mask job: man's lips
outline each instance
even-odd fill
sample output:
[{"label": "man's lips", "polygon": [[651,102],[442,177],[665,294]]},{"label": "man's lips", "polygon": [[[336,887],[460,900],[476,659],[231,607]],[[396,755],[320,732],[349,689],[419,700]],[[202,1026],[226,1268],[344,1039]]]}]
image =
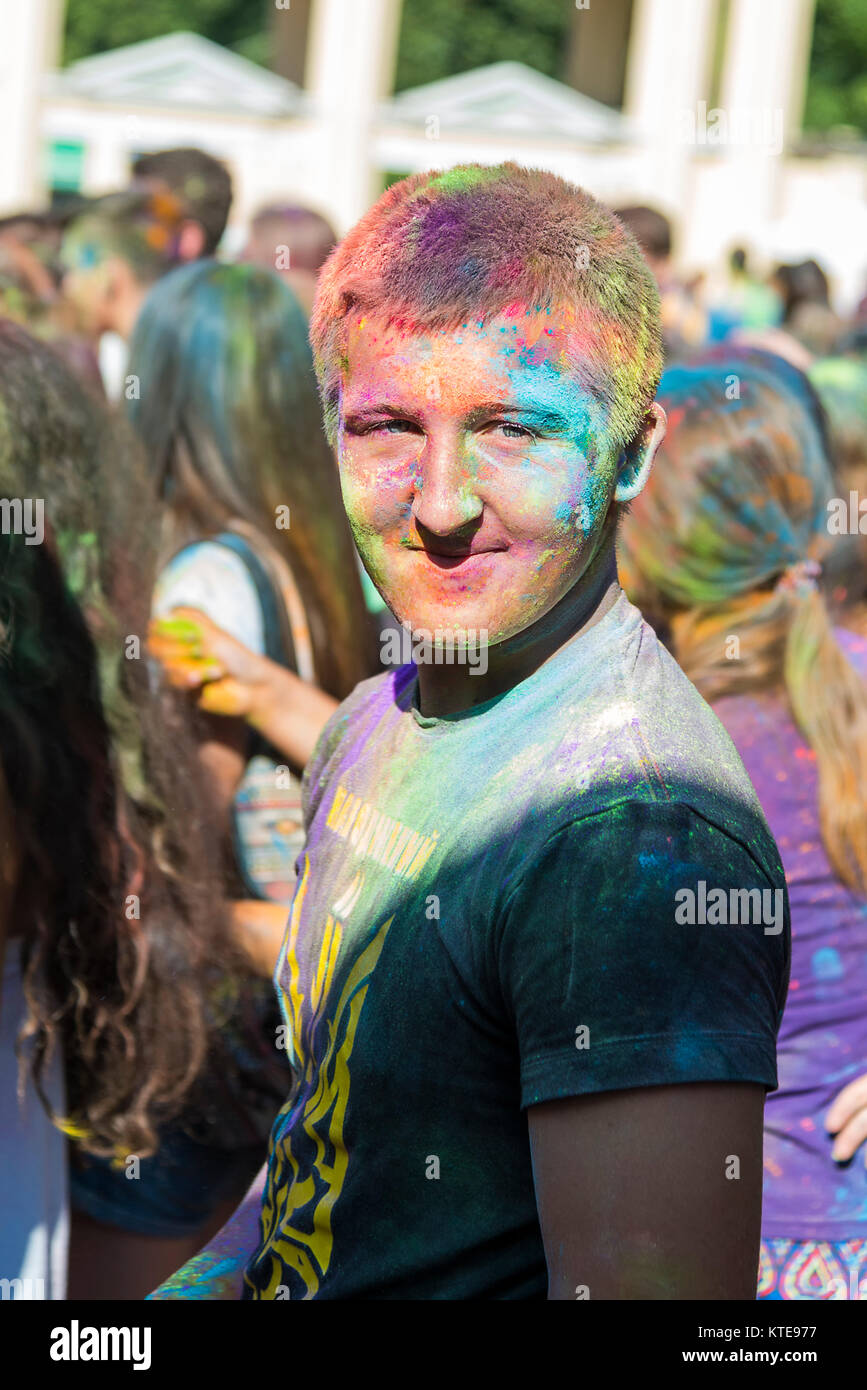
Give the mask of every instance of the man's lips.
[{"label": "man's lips", "polygon": [[438,551],[424,547],[416,548],[437,570],[452,571],[460,569],[464,571],[476,568],[488,560],[493,556],[504,552],[504,547],[480,548],[468,550],[452,551]]}]

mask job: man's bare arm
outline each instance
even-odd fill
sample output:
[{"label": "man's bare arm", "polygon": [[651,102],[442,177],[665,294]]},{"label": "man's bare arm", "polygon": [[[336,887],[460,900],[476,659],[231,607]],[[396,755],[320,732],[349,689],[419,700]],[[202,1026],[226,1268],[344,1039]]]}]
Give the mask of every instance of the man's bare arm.
[{"label": "man's bare arm", "polygon": [[528,1114],[537,1204],[548,1266],[550,1299],[755,1299],[761,1218],[763,1086],[747,1084],[695,1083],[620,1091],[554,1101],[531,1107]]},{"label": "man's bare arm", "polygon": [[209,1244],[148,1296],[150,1300],[188,1299],[195,1300],[240,1300],[242,1292],[244,1269],[258,1242],[259,1222],[267,1165],[263,1165],[241,1204]]}]

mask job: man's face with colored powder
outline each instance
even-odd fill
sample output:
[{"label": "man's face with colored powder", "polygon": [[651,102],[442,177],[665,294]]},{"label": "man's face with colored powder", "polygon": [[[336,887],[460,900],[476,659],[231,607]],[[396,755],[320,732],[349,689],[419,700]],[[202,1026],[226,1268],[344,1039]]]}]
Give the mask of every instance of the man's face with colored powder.
[{"label": "man's face with colored powder", "polygon": [[607,435],[604,407],[579,383],[566,358],[567,337],[555,314],[519,311],[456,329],[409,334],[375,319],[358,318],[348,325],[347,360],[339,404],[338,454],[345,505],[356,542],[373,579],[396,616],[413,628],[487,631],[490,645],[506,640],[536,623],[575,585],[589,565],[614,494],[620,451]]}]

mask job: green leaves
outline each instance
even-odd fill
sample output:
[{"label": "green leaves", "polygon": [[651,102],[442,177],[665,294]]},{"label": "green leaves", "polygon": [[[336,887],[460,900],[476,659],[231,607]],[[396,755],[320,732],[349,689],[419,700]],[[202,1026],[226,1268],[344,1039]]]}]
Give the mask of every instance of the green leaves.
[{"label": "green leaves", "polygon": [[250,0],[148,0],[148,5],[119,5],[116,0],[67,0],[63,60],[65,65],[92,55],[173,32],[190,31],[230,48],[236,49],[254,61],[267,61],[267,43],[265,37],[270,6],[263,0],[257,4]]},{"label": "green leaves", "polygon": [[867,134],[867,11],[862,0],[817,0],[804,122],[805,129],[826,130],[835,126],[850,125]]}]

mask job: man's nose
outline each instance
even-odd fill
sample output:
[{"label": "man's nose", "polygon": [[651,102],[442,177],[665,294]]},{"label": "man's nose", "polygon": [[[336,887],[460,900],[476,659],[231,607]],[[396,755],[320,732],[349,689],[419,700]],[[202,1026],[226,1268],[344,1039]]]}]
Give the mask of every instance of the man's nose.
[{"label": "man's nose", "polygon": [[476,472],[468,451],[460,438],[451,433],[442,437],[429,436],[418,462],[412,515],[419,526],[436,535],[447,535],[481,518],[483,503],[477,492]]}]

